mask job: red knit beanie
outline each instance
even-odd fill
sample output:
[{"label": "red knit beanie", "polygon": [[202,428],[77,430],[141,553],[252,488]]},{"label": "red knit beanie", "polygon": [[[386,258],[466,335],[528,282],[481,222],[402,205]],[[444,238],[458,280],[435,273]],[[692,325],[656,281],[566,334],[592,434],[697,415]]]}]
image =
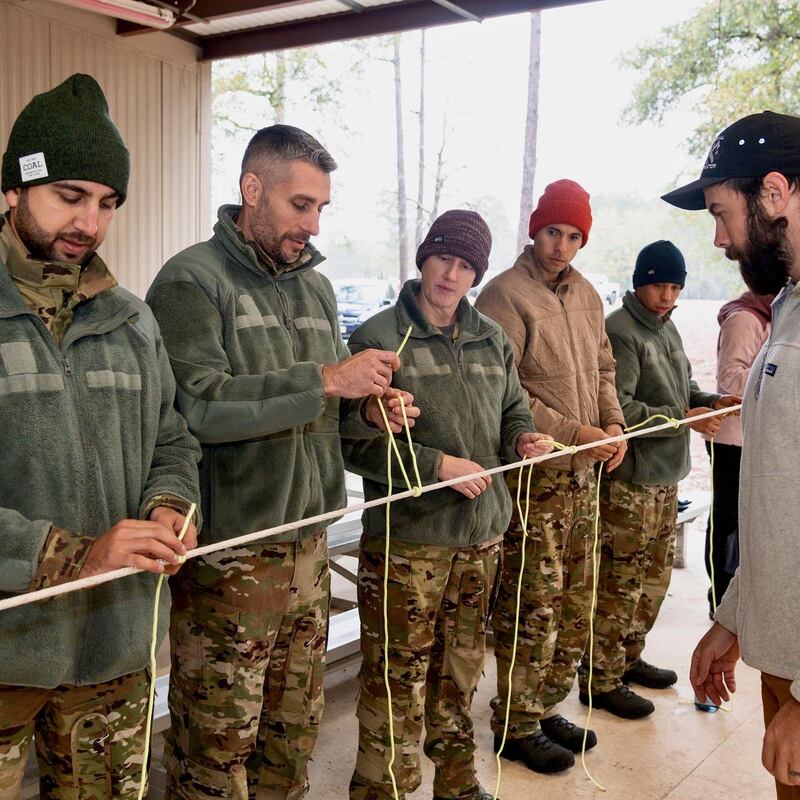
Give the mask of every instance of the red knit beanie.
[{"label": "red knit beanie", "polygon": [[534,238],[537,232],[548,225],[566,224],[576,227],[582,234],[581,248],[587,244],[592,223],[592,219],[589,194],[576,182],[566,179],[562,179],[549,184],[546,188],[530,218],[529,229],[530,239]]}]

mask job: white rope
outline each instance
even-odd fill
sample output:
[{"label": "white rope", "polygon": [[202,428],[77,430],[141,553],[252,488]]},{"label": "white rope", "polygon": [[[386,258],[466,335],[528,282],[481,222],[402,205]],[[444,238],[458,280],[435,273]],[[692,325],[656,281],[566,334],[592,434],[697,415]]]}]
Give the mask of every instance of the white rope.
[{"label": "white rope", "polygon": [[[543,463],[549,460],[591,449],[600,445],[620,442],[655,432],[675,428],[675,424],[671,421],[665,423],[585,444],[573,446],[564,451],[556,451],[543,455],[427,485],[420,489],[407,490],[356,505],[351,506],[196,548],[185,555],[187,560],[219,551],[252,543],[273,540],[285,533],[298,528],[319,525],[347,514],[381,506],[451,486],[478,478],[501,473],[527,465]],[[22,594],[0,600],[0,611],[17,607],[96,586],[145,571],[137,568],[122,568],[97,575]],[[677,420],[679,426],[735,412],[741,409],[741,405],[737,405]]]}]

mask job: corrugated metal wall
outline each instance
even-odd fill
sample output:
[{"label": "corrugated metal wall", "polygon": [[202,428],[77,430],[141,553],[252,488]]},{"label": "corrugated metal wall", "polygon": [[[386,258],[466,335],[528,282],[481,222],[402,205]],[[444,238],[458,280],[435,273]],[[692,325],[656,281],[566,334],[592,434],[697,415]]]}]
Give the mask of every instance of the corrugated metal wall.
[{"label": "corrugated metal wall", "polygon": [[125,39],[100,35],[0,0],[0,147],[3,151],[14,119],[33,94],[49,89],[76,71],[94,75],[106,92],[113,118],[122,133],[132,157],[132,174],[127,201],[114,218],[107,239],[100,251],[121,284],[142,297],[163,262],[180,249],[209,235],[210,112],[210,65],[193,62],[168,61],[125,45]]}]

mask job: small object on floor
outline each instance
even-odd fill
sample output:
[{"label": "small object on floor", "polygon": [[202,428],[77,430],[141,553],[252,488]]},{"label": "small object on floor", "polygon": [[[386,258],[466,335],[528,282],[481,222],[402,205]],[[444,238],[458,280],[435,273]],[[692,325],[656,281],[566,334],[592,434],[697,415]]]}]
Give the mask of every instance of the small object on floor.
[{"label": "small object on floor", "polygon": [[677,675],[675,671],[668,669],[659,668],[640,659],[623,673],[622,680],[624,684],[635,683],[653,689],[665,689],[670,687],[677,682]]},{"label": "small object on floor", "polygon": [[684,512],[691,504],[693,500],[685,500],[687,499],[681,500],[679,499],[677,502],[677,509],[678,513]]},{"label": "small object on floor", "polygon": [[718,706],[712,703],[702,703],[695,699],[694,702],[695,708],[700,711],[711,713],[717,712],[719,710]]},{"label": "small object on floor", "polygon": [[[529,736],[517,739],[507,739],[500,757],[513,761],[519,761],[534,772],[548,774],[560,772],[573,766],[575,761],[572,752],[553,742],[540,730]],[[498,753],[502,739],[498,736],[494,737],[494,751]]]},{"label": "small object on floor", "polygon": [[[605,693],[592,693],[592,704],[594,708],[606,710],[619,717],[626,719],[640,719],[652,714],[655,708],[652,702],[629,689],[627,685],[623,684],[613,690]],[[581,692],[578,699],[585,705],[589,706],[589,695]]]},{"label": "small object on floor", "polygon": [[[561,715],[540,719],[540,727],[549,740],[575,753],[581,753],[583,748],[584,729],[570,722]],[[586,737],[586,750],[593,748],[598,743],[595,731],[589,730]]]},{"label": "small object on floor", "polygon": [[[483,788],[482,786],[478,785],[472,793],[460,796],[457,800],[494,800],[494,795]],[[442,798],[439,796],[434,796],[432,800],[451,800],[446,798]]]}]

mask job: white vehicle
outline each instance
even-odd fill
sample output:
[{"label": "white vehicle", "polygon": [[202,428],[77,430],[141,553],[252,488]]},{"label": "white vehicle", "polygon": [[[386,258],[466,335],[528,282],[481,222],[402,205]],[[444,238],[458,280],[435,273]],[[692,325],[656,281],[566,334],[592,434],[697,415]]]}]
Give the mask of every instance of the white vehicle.
[{"label": "white vehicle", "polygon": [[603,301],[609,305],[614,305],[620,294],[620,288],[618,283],[609,281],[605,275],[600,273],[582,272],[581,274],[593,285]]}]

